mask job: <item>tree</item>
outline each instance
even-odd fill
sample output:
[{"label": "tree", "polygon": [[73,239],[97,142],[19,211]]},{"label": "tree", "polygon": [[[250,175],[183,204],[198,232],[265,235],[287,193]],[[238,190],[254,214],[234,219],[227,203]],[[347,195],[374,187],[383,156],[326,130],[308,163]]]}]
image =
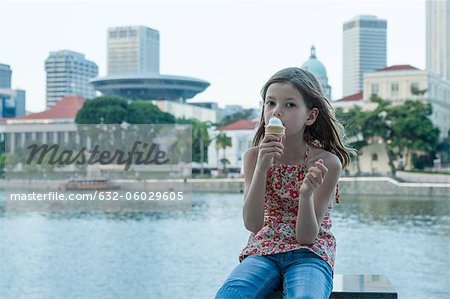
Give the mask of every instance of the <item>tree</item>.
[{"label": "tree", "polygon": [[98,97],[94,99],[85,101],[83,106],[78,112],[75,121],[78,124],[121,124],[125,120],[127,113],[128,105],[127,101],[121,98],[108,96]]},{"label": "tree", "polygon": [[344,113],[342,110],[337,110],[336,114],[338,118],[342,119],[352,145],[357,150],[359,155],[361,149],[370,143],[370,140],[374,138],[381,138],[386,141],[386,146],[391,174],[395,175],[397,168],[394,163],[404,156],[407,164],[412,153],[420,161],[415,165],[423,165],[423,152],[431,152],[436,148],[440,131],[434,127],[429,117],[432,112],[432,108],[430,104],[425,104],[420,101],[406,101],[401,105],[392,105],[392,101],[385,100],[375,96],[370,99],[378,105],[373,111],[363,111],[359,108],[355,107]]},{"label": "tree", "polygon": [[197,157],[193,158],[193,161],[200,162],[201,166],[201,174],[204,175],[204,166],[205,156],[205,150],[207,153],[207,148],[211,141],[209,138],[208,131],[210,124],[209,122],[202,122],[196,119],[193,119],[192,124],[193,125],[192,130],[192,134],[194,142],[193,143],[193,153],[201,153],[198,160]]},{"label": "tree", "polygon": [[226,133],[219,133],[216,137],[216,146],[219,147],[223,150],[223,157],[221,160],[221,162],[223,166],[223,171],[225,174],[226,170],[226,164],[230,162],[226,159],[225,153],[227,147],[231,147],[232,145],[232,141],[231,137],[227,136]]},{"label": "tree", "polygon": [[126,122],[132,124],[175,124],[175,118],[172,114],[161,111],[157,106],[150,102],[142,100],[131,101],[128,105],[127,112],[125,119]]},{"label": "tree", "polygon": [[244,110],[228,115],[222,118],[222,119],[218,124],[219,127],[225,126],[229,124],[233,123],[240,120],[246,119],[248,120],[253,118],[254,109],[244,109]]},{"label": "tree", "polygon": [[163,112],[155,105],[149,101],[141,100],[136,100],[128,102],[124,99],[116,97],[104,96],[90,100],[86,100],[82,108],[78,112],[75,121],[78,124],[120,124],[124,122],[131,124],[175,124],[175,117],[169,113]]},{"label": "tree", "polygon": [[349,140],[349,145],[354,148],[357,152],[355,157],[356,161],[357,171],[357,175],[361,174],[361,170],[359,157],[361,156],[362,152],[361,150],[368,144],[365,132],[363,132],[363,127],[366,121],[366,114],[362,111],[360,107],[354,105],[348,112],[344,112],[342,108],[336,108],[336,117],[341,121],[345,128],[347,136]]},{"label": "tree", "polygon": [[[439,129],[435,128],[429,118],[432,113],[432,107],[430,103],[425,104],[420,101],[406,101],[403,105],[390,107],[387,112],[386,121],[388,125],[388,138],[387,145],[388,149],[393,151],[398,155],[404,156],[405,162],[405,166],[408,166],[410,155],[414,153],[417,157],[424,156],[422,153],[430,152],[437,148],[439,136]],[[394,169],[393,174],[396,174]]]}]

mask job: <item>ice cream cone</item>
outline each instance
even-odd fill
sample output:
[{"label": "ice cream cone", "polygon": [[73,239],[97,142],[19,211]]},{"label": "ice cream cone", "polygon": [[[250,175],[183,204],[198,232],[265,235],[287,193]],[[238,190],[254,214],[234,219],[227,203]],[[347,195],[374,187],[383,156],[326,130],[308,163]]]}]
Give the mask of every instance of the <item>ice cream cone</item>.
[{"label": "ice cream cone", "polygon": [[272,117],[269,121],[269,122],[265,127],[265,134],[268,135],[275,135],[279,137],[283,137],[285,134],[285,128],[282,123],[280,119],[276,117]]}]

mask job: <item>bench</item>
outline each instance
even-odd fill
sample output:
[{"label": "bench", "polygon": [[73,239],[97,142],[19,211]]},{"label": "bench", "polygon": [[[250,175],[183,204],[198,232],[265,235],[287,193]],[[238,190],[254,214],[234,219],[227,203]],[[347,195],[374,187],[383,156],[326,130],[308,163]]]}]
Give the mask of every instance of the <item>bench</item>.
[{"label": "bench", "polygon": [[[333,280],[333,290],[330,299],[364,299],[368,298],[379,299],[397,299],[398,297],[397,293],[387,278],[382,275],[349,275],[335,274]],[[269,299],[283,299],[282,291],[277,291],[270,294],[265,298]]]}]

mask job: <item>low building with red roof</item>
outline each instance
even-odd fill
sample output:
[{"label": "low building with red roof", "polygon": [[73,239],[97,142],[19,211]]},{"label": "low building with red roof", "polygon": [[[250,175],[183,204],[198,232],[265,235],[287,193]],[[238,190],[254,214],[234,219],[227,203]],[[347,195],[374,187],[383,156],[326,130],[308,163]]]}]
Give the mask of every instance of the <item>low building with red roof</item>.
[{"label": "low building with red roof", "polygon": [[230,172],[241,173],[243,165],[243,155],[252,145],[252,141],[260,120],[254,119],[252,120],[240,120],[222,127],[216,129],[209,134],[212,141],[208,148],[208,162],[207,167],[213,169],[221,169],[222,165],[221,160],[224,156],[223,149],[216,150],[216,136],[220,133],[224,133],[231,138],[232,147],[227,147],[225,151],[225,158],[230,162],[227,166],[227,168]]},{"label": "low building with red roof", "polygon": [[44,111],[21,116],[14,118],[0,118],[0,132],[7,141],[6,143],[7,147],[5,151],[10,152],[14,151],[16,147],[20,147],[31,141],[36,141],[39,143],[60,143],[65,142],[74,137],[77,130],[75,122],[76,115],[83,105],[85,100],[81,97],[73,96],[67,96],[56,103],[56,105]]}]

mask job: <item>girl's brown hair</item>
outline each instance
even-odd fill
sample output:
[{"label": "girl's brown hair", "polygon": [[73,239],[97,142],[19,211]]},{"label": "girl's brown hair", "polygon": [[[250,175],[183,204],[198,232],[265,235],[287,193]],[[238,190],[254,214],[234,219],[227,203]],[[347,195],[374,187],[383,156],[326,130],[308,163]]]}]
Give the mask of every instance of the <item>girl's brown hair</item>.
[{"label": "girl's brown hair", "polygon": [[[318,140],[324,149],[336,155],[340,160],[344,168],[350,165],[351,157],[355,155],[355,150],[347,145],[345,139],[344,128],[340,122],[336,119],[333,108],[328,100],[324,95],[323,91],[319,82],[312,73],[301,68],[291,67],[279,71],[272,76],[263,87],[261,91],[262,98],[264,103],[269,86],[274,83],[291,83],[302,95],[306,105],[309,110],[316,108],[320,111],[317,118],[313,125],[305,127],[304,136],[305,140]],[[259,145],[265,134],[264,105],[263,106],[259,126],[253,140],[253,146]]]}]

